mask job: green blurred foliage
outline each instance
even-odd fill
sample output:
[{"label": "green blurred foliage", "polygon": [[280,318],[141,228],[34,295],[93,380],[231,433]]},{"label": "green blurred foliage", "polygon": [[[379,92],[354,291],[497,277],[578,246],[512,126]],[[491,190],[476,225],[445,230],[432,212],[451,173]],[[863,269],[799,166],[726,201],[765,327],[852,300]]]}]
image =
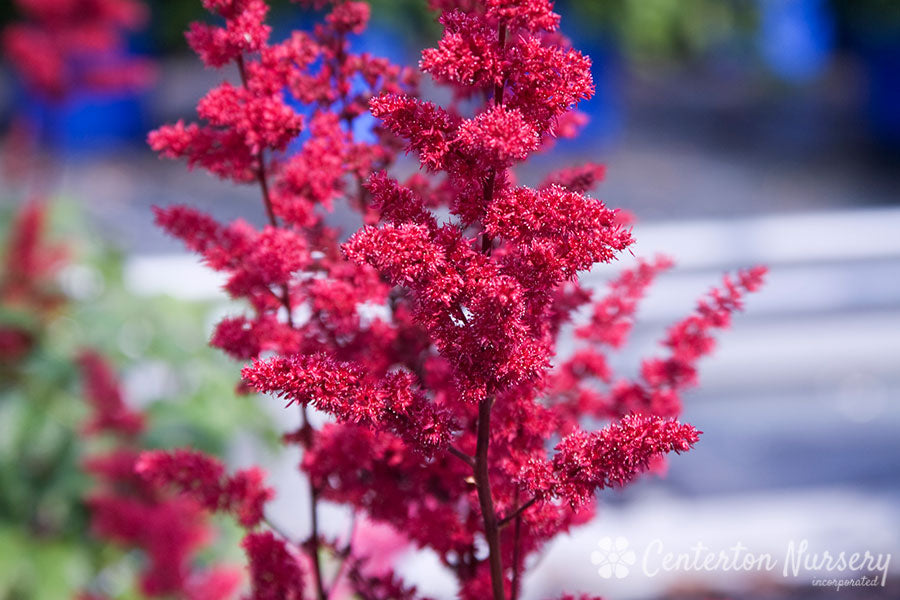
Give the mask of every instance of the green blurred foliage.
[{"label": "green blurred foliage", "polygon": [[[426,0],[369,0],[373,22],[387,27],[404,35],[404,42],[411,39],[419,45],[436,40],[441,30],[432,11],[428,9]],[[187,50],[184,33],[192,21],[215,21],[204,9],[199,0],[173,2],[165,0],[149,0],[152,17],[150,28],[150,35],[158,51],[162,53],[182,52]],[[300,7],[290,0],[267,0],[271,8],[269,22],[276,30],[282,29],[285,23],[293,24],[299,18],[310,15],[310,24],[317,21],[315,12]]]},{"label": "green blurred foliage", "polygon": [[[27,314],[0,310],[0,322],[28,324],[39,341],[15,369],[3,368],[0,373],[0,600],[33,600],[68,598],[100,574],[107,589],[123,600],[140,597],[133,587],[141,557],[123,553],[90,537],[89,518],[83,499],[91,488],[91,479],[80,467],[85,457],[104,448],[104,440],[82,436],[81,425],[89,411],[81,394],[81,382],[73,357],[84,347],[96,348],[119,367],[127,398],[148,414],[148,428],[140,443],[147,447],[190,446],[222,456],[235,432],[257,437],[274,446],[278,438],[269,418],[261,411],[255,398],[235,395],[239,366],[207,346],[212,308],[208,303],[187,302],[165,297],[134,297],[123,284],[123,257],[89,236],[74,204],[56,203],[52,215],[53,240],[64,240],[72,254],[71,263],[60,272],[57,283],[71,301],[46,324],[28,323]],[[236,557],[238,533],[233,526],[224,526],[207,560]]]},{"label": "green blurred foliage", "polygon": [[703,54],[723,42],[747,37],[755,31],[757,20],[757,2],[750,0],[571,0],[571,25],[575,27],[589,25],[597,35],[611,37],[620,43],[623,50],[632,58],[639,60],[684,59]]}]

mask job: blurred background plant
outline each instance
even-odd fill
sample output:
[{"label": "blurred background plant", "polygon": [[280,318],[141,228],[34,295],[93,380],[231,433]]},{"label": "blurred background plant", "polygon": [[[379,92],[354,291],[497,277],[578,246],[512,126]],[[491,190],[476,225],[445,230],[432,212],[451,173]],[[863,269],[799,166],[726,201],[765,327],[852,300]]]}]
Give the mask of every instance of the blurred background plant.
[{"label": "blurred background plant", "polygon": [[[146,415],[147,427],[140,440],[143,447],[191,446],[223,456],[237,432],[262,440],[277,441],[269,420],[249,398],[234,394],[237,378],[233,364],[206,347],[213,308],[210,303],[180,301],[165,297],[138,297],[123,285],[123,255],[91,235],[75,204],[63,200],[50,205],[47,242],[42,222],[45,205],[29,204],[17,220],[4,209],[4,265],[0,329],[0,565],[0,595],[1,599],[64,598],[83,586],[107,565],[116,565],[116,585],[134,581],[133,572],[141,563],[140,557],[127,556],[89,534],[89,513],[84,500],[93,483],[81,465],[86,457],[105,445],[83,433],[88,411],[76,358],[83,348],[96,348],[121,368],[128,403]],[[23,274],[46,301],[11,293],[11,281]],[[237,552],[236,537],[226,530],[209,559]]]},{"label": "blurred background plant", "polygon": [[[144,559],[94,538],[89,531],[90,514],[84,500],[93,486],[91,475],[84,470],[83,461],[105,444],[83,433],[88,411],[76,358],[83,348],[96,348],[121,368],[128,402],[146,415],[147,427],[139,441],[143,448],[191,446],[223,456],[237,432],[260,440],[277,441],[269,419],[246,397],[235,395],[236,375],[232,364],[206,347],[213,308],[209,303],[180,301],[165,297],[138,297],[123,285],[123,255],[93,236],[74,202],[58,201],[51,205],[27,203],[16,219],[4,208],[4,270],[0,279],[0,553],[0,595],[1,599],[65,598],[102,572],[118,587],[132,585]],[[237,532],[225,526],[221,539],[206,559],[211,560],[237,552]],[[116,597],[139,598],[125,588]]]}]

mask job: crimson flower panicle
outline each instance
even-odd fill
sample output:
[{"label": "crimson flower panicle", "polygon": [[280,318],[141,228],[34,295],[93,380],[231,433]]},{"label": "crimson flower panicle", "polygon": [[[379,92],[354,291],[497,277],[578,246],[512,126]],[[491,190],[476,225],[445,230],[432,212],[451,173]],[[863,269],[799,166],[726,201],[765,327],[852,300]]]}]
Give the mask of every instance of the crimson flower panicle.
[{"label": "crimson flower panicle", "polygon": [[151,451],[143,453],[135,467],[137,473],[158,487],[172,486],[211,512],[220,511],[234,514],[243,527],[251,528],[262,522],[264,505],[275,495],[272,489],[264,486],[264,473],[257,468],[238,471],[232,476],[226,476],[224,466],[216,459],[201,452],[185,449],[172,451]]},{"label": "crimson flower panicle", "polygon": [[406,373],[392,372],[379,380],[366,375],[358,368],[350,364],[336,362],[323,355],[304,356],[278,357],[254,363],[243,370],[243,379],[259,392],[273,392],[288,399],[290,403],[312,404],[318,409],[333,415],[343,422],[366,425],[375,428],[384,427],[404,437],[429,452],[445,446],[454,425],[448,415],[430,403],[414,385],[413,377]]},{"label": "crimson flower panicle", "polygon": [[486,17],[497,22],[505,24],[512,29],[521,28],[533,32],[547,31],[552,32],[558,28],[561,16],[553,11],[554,5],[553,0],[485,0]]},{"label": "crimson flower panicle", "polygon": [[658,256],[652,261],[640,260],[634,268],[623,271],[618,277],[609,283],[607,294],[593,304],[590,322],[576,330],[577,336],[594,344],[608,345],[613,348],[621,348],[632,328],[637,308],[646,291],[658,275],[673,266],[673,260],[663,256]]},{"label": "crimson flower panicle", "polygon": [[40,199],[32,199],[23,205],[12,223],[6,242],[3,270],[0,274],[0,299],[6,306],[20,306],[40,314],[50,313],[65,300],[60,292],[55,289],[53,278],[65,262],[67,251],[64,247],[48,242],[46,236],[47,205]]},{"label": "crimson flower panicle", "polygon": [[526,188],[516,188],[502,195],[489,205],[485,221],[485,232],[490,236],[504,238],[516,246],[509,256],[510,266],[522,278],[534,279],[534,285],[553,285],[575,276],[577,272],[588,269],[596,263],[612,261],[617,253],[627,248],[633,241],[629,232],[616,225],[613,210],[607,209],[600,201],[555,185],[539,191]]},{"label": "crimson flower panicle", "polygon": [[736,279],[726,273],[721,288],[713,288],[706,298],[700,300],[694,313],[671,327],[662,343],[671,352],[667,358],[654,358],[643,361],[641,368],[641,382],[631,387],[619,387],[621,399],[614,393],[614,405],[623,401],[638,402],[631,410],[641,410],[665,416],[675,416],[680,410],[679,392],[697,383],[697,364],[699,360],[713,351],[715,345],[714,330],[728,327],[733,313],[742,309],[744,296],[759,289],[763,282],[767,269],[759,266],[737,272]]},{"label": "crimson flower panicle", "polygon": [[109,493],[96,495],[88,499],[87,504],[91,512],[92,526],[94,534],[123,545],[142,548],[146,554],[148,562],[141,575],[141,590],[149,596],[154,597],[177,593],[187,588],[191,573],[191,563],[195,553],[208,539],[209,533],[202,519],[202,514],[198,507],[189,501],[149,502],[145,499]]},{"label": "crimson flower panicle", "polygon": [[579,166],[561,169],[548,175],[539,186],[539,189],[543,189],[555,184],[576,193],[586,193],[593,189],[598,183],[602,182],[605,176],[605,166],[600,164],[592,163]]},{"label": "crimson flower panicle", "polygon": [[241,543],[248,558],[251,586],[250,600],[304,600],[304,579],[298,557],[294,555],[284,542],[269,531],[249,533]]},{"label": "crimson flower panicle", "polygon": [[[594,303],[591,323],[578,331],[586,345],[569,360],[555,361],[560,335],[592,298],[576,278],[595,264],[610,262],[633,243],[628,217],[587,194],[602,177],[602,167],[592,165],[551,173],[536,190],[516,184],[515,167],[584,123],[576,104],[594,94],[589,60],[558,33],[559,18],[549,0],[432,0],[443,12],[444,35],[436,48],[425,50],[419,67],[455,93],[447,107],[416,97],[409,73],[366,55],[350,53],[346,36],[361,30],[370,15],[359,2],[305,2],[332,10],[313,32],[229,55],[242,74],[242,88],[220,88],[200,103],[205,126],[176,125],[151,134],[151,144],[165,156],[180,157],[238,182],[258,182],[271,229],[291,233],[279,236],[239,222],[225,226],[183,207],[160,212],[159,223],[229,277],[228,292],[248,300],[254,313],[221,321],[212,342],[239,359],[254,359],[242,372],[245,386],[300,405],[302,426],[286,440],[304,446],[302,469],[310,481],[314,531],[304,544],[319,597],[325,596],[318,556],[330,544],[315,532],[318,501],[337,502],[406,533],[415,545],[431,549],[458,580],[461,599],[517,596],[526,560],[557,535],[591,517],[595,490],[627,483],[665,454],[690,449],[700,432],[670,419],[680,408],[672,386],[614,383],[607,393],[593,386],[616,381],[602,348],[622,345],[643,291],[667,261],[644,263],[612,283],[609,294]],[[757,284],[756,275],[745,275],[698,309],[704,332],[724,325],[743,291]],[[282,157],[279,150],[298,131],[292,115],[277,104],[284,92],[310,107],[309,136],[292,157]],[[339,198],[359,214],[365,226],[346,240],[323,217]],[[670,337],[672,351],[687,365],[705,351],[703,338],[686,329]],[[408,590],[392,576],[379,581],[360,579],[363,597],[406,596]],[[402,183],[389,174],[395,155],[405,147],[424,167]],[[354,139],[353,124],[367,104],[378,121],[371,144]],[[604,429],[590,433],[578,427],[587,415],[612,419]],[[327,413],[334,420],[318,430],[310,424],[309,409]],[[554,454],[545,445],[554,435],[564,435]],[[290,548],[272,550],[290,565]]]},{"label": "crimson flower panicle", "polygon": [[118,381],[111,368],[100,354],[91,350],[83,350],[78,359],[84,384],[84,395],[91,404],[92,417],[84,427],[88,433],[110,432],[132,437],[142,432],[144,428],[144,420],[143,415],[129,408],[123,398]]},{"label": "crimson flower panicle", "polygon": [[268,5],[262,0],[204,0],[203,5],[208,11],[216,13],[225,19],[224,27],[210,25],[198,22],[192,23],[186,37],[189,45],[207,66],[218,68],[238,58],[245,52],[253,52],[261,50],[267,42],[271,29],[264,23],[268,10]]},{"label": "crimson flower panicle", "polygon": [[637,415],[628,415],[599,431],[592,432],[576,431],[565,437],[556,447],[556,455],[547,463],[530,463],[522,476],[536,495],[550,495],[562,498],[573,506],[578,506],[592,499],[596,489],[624,486],[639,474],[649,468],[652,460],[667,453],[688,451],[698,440],[700,432],[692,426],[657,417]]}]

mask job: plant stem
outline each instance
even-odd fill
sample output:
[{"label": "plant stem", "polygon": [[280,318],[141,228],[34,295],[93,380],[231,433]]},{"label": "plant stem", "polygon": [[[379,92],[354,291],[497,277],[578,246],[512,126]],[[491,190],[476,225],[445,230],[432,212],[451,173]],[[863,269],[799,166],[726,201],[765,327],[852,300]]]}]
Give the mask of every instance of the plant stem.
[{"label": "plant stem", "polygon": [[[513,571],[511,585],[511,600],[518,600],[520,582],[519,584],[520,563],[521,525],[522,525],[521,512],[517,511],[515,518],[512,564]],[[515,498],[517,504],[520,493],[516,489]]]},{"label": "plant stem", "polygon": [[[490,441],[490,415],[494,399],[493,396],[487,396],[480,402],[477,426],[477,442],[474,471],[478,496],[484,524],[484,533],[488,546],[493,596],[493,600],[505,600],[505,581],[502,561],[498,519],[494,508],[489,475],[488,452]],[[492,170],[485,184],[485,206],[489,206],[493,199],[497,171]],[[505,80],[494,86],[494,105],[502,105],[505,85]],[[507,32],[506,26],[501,22],[498,32],[498,41],[501,53],[505,47]],[[490,254],[492,244],[488,235],[482,234],[481,249],[484,254]]]},{"label": "plant stem", "polygon": [[[494,101],[496,105],[502,105],[503,101],[503,95],[506,81],[504,76],[504,81],[499,84],[495,84],[494,91]],[[498,40],[501,54],[505,47],[507,34],[507,27],[501,23],[498,27]]]},{"label": "plant stem", "polygon": [[338,567],[337,572],[329,587],[327,594],[328,600],[331,600],[335,592],[339,587],[340,581],[343,577],[347,567],[351,560],[353,537],[355,532],[357,513],[354,511],[351,518],[351,525],[347,535],[347,542],[342,549],[335,548],[335,552],[340,559],[340,563]]},{"label": "plant stem", "polygon": [[511,513],[507,516],[502,518],[499,522],[499,527],[502,528],[506,526],[509,522],[520,517],[522,513],[536,503],[538,497],[536,496],[531,499],[522,505],[517,508]]},{"label": "plant stem", "polygon": [[475,477],[479,501],[484,524],[484,533],[489,549],[489,559],[493,593],[493,600],[505,600],[504,578],[500,545],[499,529],[491,492],[488,464],[488,451],[490,439],[490,415],[494,397],[487,397],[479,403],[479,413],[477,427],[477,447],[475,461]]},{"label": "plant stem", "polygon": [[279,225],[272,205],[265,166],[265,161],[262,149],[257,156],[257,163],[256,176],[261,188],[265,208],[268,219],[272,227],[278,227]]},{"label": "plant stem", "polygon": [[[485,197],[485,207],[488,207],[493,200],[494,190],[496,183],[497,174],[496,170],[492,169],[486,180],[484,193]],[[495,83],[493,93],[493,101],[496,106],[502,106],[506,82],[505,78],[499,83]],[[505,48],[507,33],[507,27],[501,23],[498,27],[498,41],[501,54]],[[492,248],[492,240],[487,234],[483,234],[481,240],[481,252],[486,255],[490,255]]]},{"label": "plant stem", "polygon": [[310,482],[310,492],[311,500],[310,504],[311,516],[311,533],[308,543],[308,550],[313,566],[313,571],[316,589],[316,597],[320,600],[327,600],[328,595],[325,590],[319,554],[319,537],[317,511],[318,501],[318,491]]},{"label": "plant stem", "polygon": [[450,454],[458,458],[464,462],[468,465],[473,468],[475,467],[475,462],[472,457],[453,446],[449,446],[447,450]]},{"label": "plant stem", "polygon": [[[322,573],[319,552],[320,548],[318,516],[318,492],[310,480],[310,506],[311,534],[306,544],[306,548],[312,563],[317,596],[318,600],[326,600],[328,596],[325,591],[324,581]],[[301,427],[305,429],[309,426],[307,407],[305,404],[301,404]]]}]

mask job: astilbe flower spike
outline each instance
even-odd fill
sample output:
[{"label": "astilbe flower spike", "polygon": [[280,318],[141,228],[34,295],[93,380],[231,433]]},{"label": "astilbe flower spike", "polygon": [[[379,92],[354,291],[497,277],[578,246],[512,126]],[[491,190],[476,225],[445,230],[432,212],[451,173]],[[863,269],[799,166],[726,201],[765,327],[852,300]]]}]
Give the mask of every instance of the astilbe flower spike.
[{"label": "astilbe flower spike", "polygon": [[56,285],[55,276],[65,260],[66,252],[64,248],[45,239],[47,205],[41,200],[32,199],[23,205],[14,219],[7,234],[4,262],[0,271],[0,302],[3,318],[0,322],[0,374],[7,375],[6,370],[15,370],[23,359],[31,352],[39,338],[43,327],[65,302],[65,298]]},{"label": "astilbe flower spike", "polygon": [[248,534],[243,540],[242,545],[248,557],[252,591],[250,600],[303,600],[303,578],[297,558],[293,556],[283,540],[277,538],[271,531]]},{"label": "astilbe flower spike", "polygon": [[[205,6],[220,16],[224,24],[192,26],[189,42],[208,66],[236,65],[242,86],[221,85],[202,99],[197,110],[204,123],[166,125],[148,136],[151,146],[165,157],[182,159],[228,180],[258,185],[269,224],[262,230],[241,220],[225,225],[187,206],[158,209],[156,222],[228,277],[225,290],[247,304],[248,311],[221,321],[211,343],[244,362],[241,388],[274,394],[301,410],[301,427],[284,438],[304,448],[301,470],[309,478],[312,508],[311,534],[297,544],[273,532],[251,530],[245,540],[258,597],[299,595],[302,579],[320,600],[343,585],[362,598],[417,597],[394,573],[367,574],[365,557],[320,534],[317,504],[331,501],[404,533],[414,546],[431,549],[457,580],[461,600],[518,598],[525,562],[557,535],[591,518],[596,490],[627,484],[669,454],[687,451],[698,441],[699,431],[675,420],[681,408],[676,393],[694,382],[696,362],[711,350],[712,332],[725,326],[746,292],[758,289],[763,271],[753,269],[727,281],[665,338],[671,357],[645,362],[638,384],[617,378],[604,354],[624,344],[647,286],[672,263],[664,258],[640,263],[611,282],[608,293],[596,300],[577,278],[594,265],[613,261],[634,243],[628,217],[589,194],[603,176],[603,167],[591,163],[550,173],[537,189],[516,184],[515,168],[585,123],[576,105],[594,94],[589,59],[565,41],[551,0],[431,0],[445,31],[437,47],[423,51],[420,69],[452,90],[454,100],[444,107],[417,95],[413,73],[368,55],[351,53],[346,38],[363,30],[370,11],[364,3],[317,0],[303,4],[330,10],[313,32],[297,32],[281,43],[270,43],[263,0],[206,0]],[[141,468],[155,483],[178,487],[212,511],[232,506],[223,465],[190,453],[146,456]],[[325,223],[324,214],[340,202],[358,213],[365,225],[341,244],[342,234]],[[392,177],[393,160],[405,149],[423,168],[402,182]],[[329,583],[322,578],[322,550],[347,563]],[[366,143],[355,138],[357,118],[369,109],[377,120]],[[572,327],[578,344],[571,356],[558,348],[558,339]],[[315,429],[308,416],[314,410],[327,416],[327,424]],[[310,577],[296,568],[300,551],[309,557]],[[599,431],[584,430],[586,417],[607,421]],[[587,323],[574,323],[582,306],[591,314]],[[300,120],[295,103],[306,105],[308,118]]]},{"label": "astilbe flower spike", "polygon": [[[129,405],[114,369],[98,351],[88,347],[69,360],[80,373],[87,414],[82,423],[83,436],[88,444],[102,445],[103,451],[89,453],[83,460],[83,469],[91,476],[92,486],[84,499],[92,534],[105,542],[142,555],[139,588],[149,598],[183,598],[187,600],[231,600],[241,583],[241,572],[227,567],[198,567],[197,554],[210,539],[209,528],[200,506],[194,501],[154,490],[135,473],[135,465],[142,449],[148,416]],[[19,311],[26,315],[9,324],[0,324],[0,375],[6,385],[8,373],[14,375],[33,345],[40,344],[43,333],[41,326],[49,323],[53,313],[66,310],[67,298],[58,291],[54,281],[57,270],[63,266],[68,248],[45,240],[46,203],[31,201],[23,206],[9,233],[5,267],[0,277],[0,304],[4,318]],[[248,492],[257,488],[237,479],[229,491],[234,497],[249,498]],[[78,597],[103,600],[107,597],[97,590],[105,586],[93,584]],[[20,347],[9,348],[4,340],[20,335]]]},{"label": "astilbe flower spike", "polygon": [[124,402],[118,382],[105,360],[96,351],[86,350],[81,353],[78,361],[84,376],[85,397],[93,406],[93,417],[85,427],[86,432],[91,433],[105,431],[117,433],[126,436],[132,436],[141,432],[144,427],[143,416],[129,408]]},{"label": "astilbe flower spike", "polygon": [[4,305],[22,307],[40,313],[45,316],[64,302],[64,298],[60,292],[54,288],[53,279],[64,263],[67,256],[67,250],[59,245],[48,242],[45,238],[48,205],[41,199],[32,199],[23,204],[11,226],[6,243],[3,268],[0,274],[0,298]]},{"label": "astilbe flower spike", "polygon": [[243,527],[253,528],[263,519],[263,506],[273,495],[273,491],[262,484],[263,474],[256,468],[239,471],[232,476],[226,476],[224,466],[217,460],[199,452],[181,449],[172,452],[158,451],[144,453],[136,465],[136,472],[150,482],[160,487],[170,485],[177,488],[209,511],[220,511],[234,513]]},{"label": "astilbe flower spike", "polygon": [[[204,514],[202,502],[190,497],[173,495],[150,485],[138,472],[142,447],[138,434],[142,432],[145,416],[127,406],[114,370],[95,350],[84,350],[78,360],[82,373],[84,394],[92,411],[84,429],[90,437],[105,436],[112,440],[109,450],[86,457],[85,469],[93,475],[95,486],[86,499],[93,535],[130,550],[139,550],[146,558],[141,574],[140,589],[149,598],[183,598],[187,600],[232,600],[241,582],[241,574],[232,568],[218,567],[198,568],[195,555],[210,541],[210,529]],[[239,483],[225,492],[235,505],[241,502],[254,508],[259,504],[259,482],[249,486]],[[85,597],[102,598],[106,596],[85,593]],[[256,519],[250,510],[247,520]]]},{"label": "astilbe flower spike", "polygon": [[699,439],[699,432],[691,426],[662,418],[637,415],[628,415],[602,429],[592,433],[577,431],[566,436],[556,447],[557,454],[547,463],[533,463],[526,466],[521,478],[536,496],[551,495],[563,498],[572,506],[583,505],[591,499],[596,489],[625,486],[641,472],[649,468],[652,460],[670,452],[687,452]]},{"label": "astilbe flower spike", "polygon": [[[198,114],[204,123],[176,123],[151,132],[148,143],[163,157],[183,159],[218,176],[258,186],[269,225],[260,229],[240,220],[225,225],[190,207],[174,206],[155,210],[157,223],[203,257],[208,266],[228,275],[225,289],[234,298],[246,301],[251,312],[222,319],[210,342],[240,360],[258,359],[262,353],[276,353],[281,363],[256,363],[272,379],[248,376],[242,387],[254,382],[300,403],[303,426],[285,439],[311,448],[319,437],[307,419],[307,403],[336,415],[353,428],[358,423],[390,429],[433,450],[446,445],[452,416],[428,403],[411,374],[396,370],[388,374],[396,341],[404,332],[381,318],[364,318],[357,308],[364,303],[385,303],[389,289],[374,270],[346,262],[339,251],[339,234],[323,220],[335,200],[343,199],[370,219],[369,190],[364,184],[370,173],[390,166],[400,147],[390,133],[375,127],[366,142],[355,138],[357,118],[367,111],[369,99],[376,94],[413,92],[415,73],[372,55],[351,53],[348,37],[361,32],[368,22],[369,6],[361,2],[313,2],[318,7],[331,5],[323,23],[310,32],[295,32],[281,43],[270,42],[266,3],[261,0],[204,0],[204,6],[222,19],[219,25],[193,24],[187,36],[191,46],[208,67],[236,66],[241,78],[240,87],[224,82],[199,101]],[[243,473],[226,478],[222,465],[191,452],[146,455],[139,468],[155,486],[178,488],[210,510],[237,511],[245,526],[253,528],[262,517],[262,503],[269,497]],[[300,597],[307,581],[321,600],[328,594],[319,561],[322,548],[329,547],[316,528],[319,490],[313,488],[313,530],[302,544],[249,531],[245,541],[256,598]],[[299,577],[298,554],[308,555],[312,577]],[[307,378],[276,377],[302,365],[306,368]],[[257,501],[249,511],[244,500],[230,496],[239,490]],[[293,107],[300,103],[310,107],[305,120]],[[235,490],[235,480],[242,476],[247,487]],[[280,556],[266,559],[267,547]],[[311,315],[302,321],[297,317],[305,309]]]}]

